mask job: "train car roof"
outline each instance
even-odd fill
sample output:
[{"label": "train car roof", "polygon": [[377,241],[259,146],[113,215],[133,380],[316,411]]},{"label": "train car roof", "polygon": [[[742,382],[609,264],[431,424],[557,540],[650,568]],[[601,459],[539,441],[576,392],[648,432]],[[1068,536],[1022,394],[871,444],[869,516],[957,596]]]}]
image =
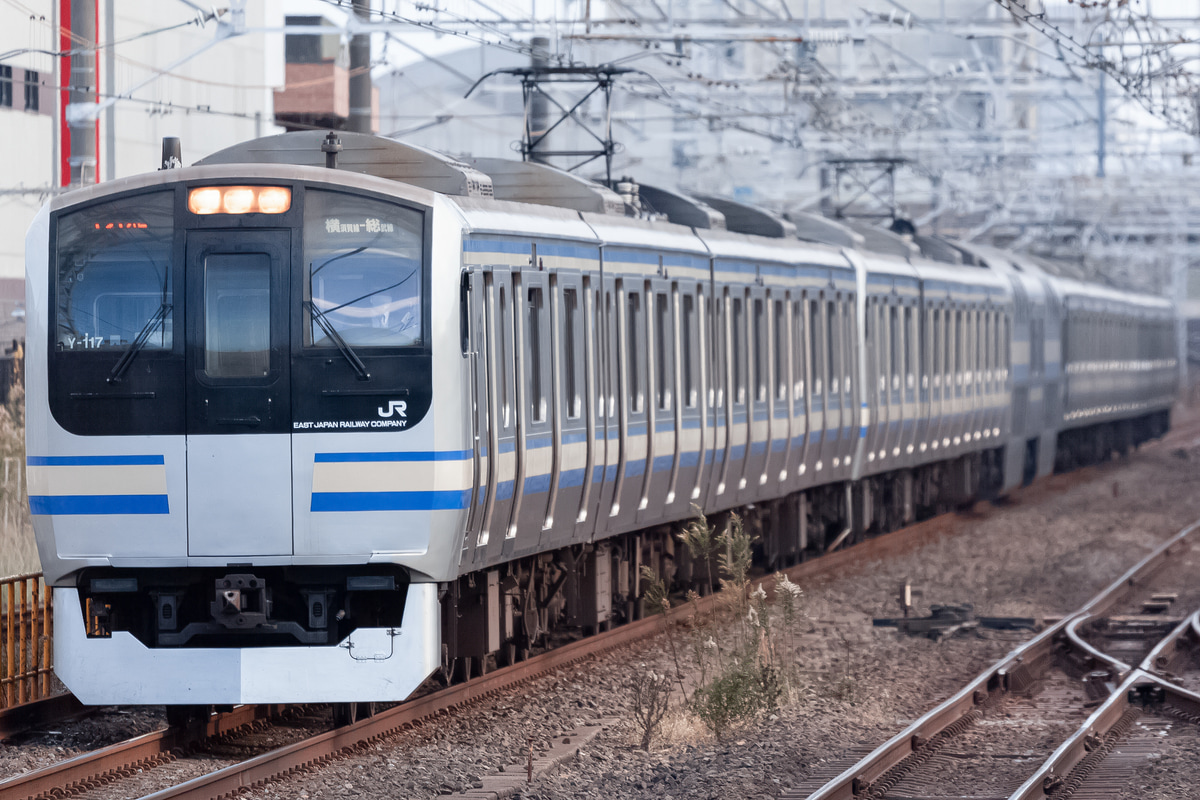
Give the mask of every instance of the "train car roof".
[{"label": "train car roof", "polygon": [[839,249],[831,246],[807,242],[792,238],[771,238],[716,229],[696,231],[696,235],[702,240],[715,257],[719,258],[801,265],[816,265],[847,269],[851,268],[849,263]]},{"label": "train car roof", "polygon": [[1169,311],[1176,307],[1174,303],[1166,298],[1154,295],[1127,291],[1068,278],[1051,278],[1051,283],[1066,303],[1073,305],[1098,305],[1109,304],[1141,307]]},{"label": "train car roof", "polygon": [[470,232],[548,238],[556,238],[599,243],[596,232],[581,219],[580,212],[553,206],[545,206],[475,197],[447,197],[459,209]]},{"label": "train car roof", "polygon": [[669,222],[601,214],[581,213],[580,217],[606,245],[620,245],[647,248],[657,248],[706,255],[709,251],[691,228]]},{"label": "train car roof", "polygon": [[391,196],[426,206],[432,206],[439,195],[433,191],[410,184],[364,174],[299,165],[229,163],[213,165],[194,166],[148,172],[75,189],[50,199],[50,211],[130,191],[145,190],[194,181],[227,181],[231,183],[246,180],[269,182],[304,181],[363,190]]}]

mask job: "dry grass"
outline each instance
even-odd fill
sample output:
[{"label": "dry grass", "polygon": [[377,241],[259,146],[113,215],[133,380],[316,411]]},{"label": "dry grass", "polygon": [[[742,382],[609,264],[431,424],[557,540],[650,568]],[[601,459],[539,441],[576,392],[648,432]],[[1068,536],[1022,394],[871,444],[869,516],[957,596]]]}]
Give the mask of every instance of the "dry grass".
[{"label": "dry grass", "polygon": [[18,385],[12,390],[8,402],[0,407],[0,577],[41,571],[30,518],[25,479],[24,403],[23,386]]}]

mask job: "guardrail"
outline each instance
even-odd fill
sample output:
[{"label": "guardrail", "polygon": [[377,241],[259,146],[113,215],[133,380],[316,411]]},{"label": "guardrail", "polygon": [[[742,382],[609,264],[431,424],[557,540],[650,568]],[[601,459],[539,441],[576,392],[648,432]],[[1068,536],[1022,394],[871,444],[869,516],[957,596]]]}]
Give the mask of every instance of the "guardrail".
[{"label": "guardrail", "polygon": [[28,574],[0,580],[0,708],[10,707],[47,697],[52,693],[52,590],[43,582],[41,574]]}]

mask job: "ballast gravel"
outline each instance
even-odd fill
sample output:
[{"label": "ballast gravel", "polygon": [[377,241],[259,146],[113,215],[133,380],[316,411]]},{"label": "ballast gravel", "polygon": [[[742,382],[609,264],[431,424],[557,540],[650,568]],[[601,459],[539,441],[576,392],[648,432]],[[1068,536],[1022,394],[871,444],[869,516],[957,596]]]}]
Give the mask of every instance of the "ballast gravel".
[{"label": "ballast gravel", "polygon": [[[531,800],[641,798],[772,798],[832,775],[890,737],[1027,637],[1028,633],[972,631],[938,642],[872,626],[873,616],[898,616],[900,587],[907,581],[916,593],[914,614],[927,614],[932,604],[973,603],[977,615],[1048,617],[1072,611],[1184,525],[1200,517],[1200,424],[1183,420],[1170,437],[1127,458],[1070,475],[1052,477],[1000,506],[983,504],[951,521],[946,537],[885,562],[862,563],[802,586],[804,615],[786,634],[796,653],[796,678],[779,710],[718,740],[684,709],[679,689],[672,695],[672,710],[647,753],[637,748],[641,737],[631,711],[631,680],[651,670],[672,675],[676,669],[667,637],[617,650],[408,731],[315,770],[248,791],[250,798],[428,798],[471,790],[504,765],[525,762],[531,745],[538,753],[561,733],[601,718],[618,719],[560,768],[520,788],[514,796]],[[138,731],[116,712],[105,717],[91,744],[84,733],[52,734],[0,747],[0,779]],[[687,626],[677,626],[673,632],[685,686],[690,693],[698,679]],[[715,639],[731,635],[716,622],[705,622]]]},{"label": "ballast gravel", "polygon": [[[637,747],[641,735],[630,712],[632,678],[647,670],[670,674],[675,668],[666,637],[613,652],[390,739],[312,773],[256,788],[247,798],[422,798],[469,791],[504,765],[523,762],[531,744],[541,750],[557,735],[603,716],[619,719],[559,769],[522,787],[512,796],[529,800],[731,798],[773,798],[835,774],[896,733],[1023,640],[1028,634],[980,630],[935,642],[872,626],[873,616],[897,616],[900,587],[907,581],[917,593],[915,614],[926,614],[933,603],[973,603],[977,615],[1048,617],[1071,612],[1187,523],[1200,517],[1200,426],[1183,424],[1164,442],[1143,448],[1126,459],[1047,480],[1000,506],[981,506],[954,519],[951,534],[888,562],[864,563],[803,587],[805,617],[795,628],[800,679],[779,711],[718,741],[683,708],[678,690],[663,730],[646,753]],[[676,648],[690,688],[697,678],[687,645],[688,630],[675,628]],[[1164,763],[1184,764],[1177,751],[1164,754]]]}]

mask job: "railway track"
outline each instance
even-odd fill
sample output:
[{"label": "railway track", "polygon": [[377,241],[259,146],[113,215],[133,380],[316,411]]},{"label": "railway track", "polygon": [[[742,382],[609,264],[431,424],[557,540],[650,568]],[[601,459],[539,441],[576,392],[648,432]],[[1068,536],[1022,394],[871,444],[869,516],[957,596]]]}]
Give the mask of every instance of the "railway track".
[{"label": "railway track", "polygon": [[1184,687],[1175,672],[1196,664],[1196,643],[1200,641],[1200,611],[1175,619],[1170,608],[1200,609],[1200,587],[1193,586],[1200,562],[1200,521],[1179,533],[1088,602],[1000,660],[944,702],[821,787],[802,786],[781,796],[790,800],[900,800],[971,797],[980,800],[1065,798],[1087,785],[1086,797],[1117,795],[1092,792],[1122,784],[1138,761],[1123,751],[1120,764],[1104,762],[1117,745],[1145,729],[1144,720],[1164,715],[1200,724],[1200,696]]},{"label": "railway track", "polygon": [[[301,769],[305,769],[395,733],[509,689],[538,676],[660,633],[665,619],[657,615],[548,651],[519,663],[405,703],[348,726],[250,758],[152,795],[157,798],[222,797],[242,787],[263,783]],[[228,735],[253,719],[264,719],[262,712],[248,706],[210,720],[207,731],[186,735],[168,728],[0,782],[0,800],[25,800],[42,797],[68,797],[166,763],[178,764],[189,759],[189,751],[203,753],[202,744],[209,737]],[[967,521],[950,513],[824,555],[784,570],[792,581],[811,581],[900,553],[953,533],[956,525]],[[1058,491],[1080,479],[1080,472],[1055,477],[1022,491],[1019,496],[1035,497]],[[690,604],[672,609],[665,618],[671,624],[696,612]],[[969,520],[973,522],[1000,511],[988,504],[978,504]],[[699,611],[704,614],[716,604],[715,596],[699,599]],[[770,577],[762,580],[770,588]]]},{"label": "railway track", "polygon": [[[152,795],[156,797],[220,797],[246,786],[264,783],[293,772],[308,769],[398,732],[511,688],[531,678],[658,633],[664,622],[655,616],[540,655],[510,667],[409,702],[356,724],[249,757]],[[206,730],[186,736],[177,731],[161,731],[5,781],[0,781],[0,799],[82,795],[90,788],[113,782],[108,796],[120,796],[117,781],[134,771],[169,763],[174,766],[163,771],[159,785],[171,782],[170,771],[186,775],[188,769],[175,769],[200,753],[210,767],[214,764],[211,749],[205,749],[205,740],[222,736],[236,751],[238,732],[251,719],[267,720],[271,715],[249,708],[211,719]],[[901,553],[954,532],[957,528],[1003,512],[988,503],[977,504],[966,519],[952,514],[939,516],[890,534],[835,551],[785,570],[792,580],[809,582]],[[1095,475],[1091,469],[1056,476],[1013,494],[1017,503],[1049,496]],[[669,618],[676,619],[692,614],[691,607],[673,609]],[[1193,439],[1200,433],[1200,424],[1185,434]],[[700,611],[713,601],[703,597]]]}]

